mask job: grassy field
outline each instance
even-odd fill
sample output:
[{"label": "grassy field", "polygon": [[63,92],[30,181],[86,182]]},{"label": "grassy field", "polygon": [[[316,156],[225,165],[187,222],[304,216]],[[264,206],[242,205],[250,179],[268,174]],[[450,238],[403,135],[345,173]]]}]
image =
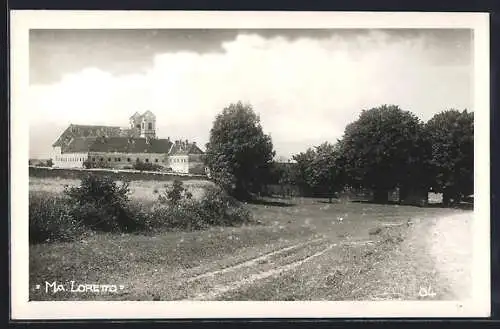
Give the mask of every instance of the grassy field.
[{"label": "grassy field", "polygon": [[[165,186],[170,186],[174,181],[130,181],[130,198],[140,201],[150,201],[155,200],[159,197],[157,193],[165,190]],[[76,186],[80,184],[80,179],[52,178],[48,178],[34,177],[30,176],[29,181],[29,188],[31,192],[44,192],[56,194],[62,193],[66,185],[71,186]],[[202,194],[205,187],[212,184],[211,182],[204,180],[196,180],[191,180],[182,181],[184,185],[193,195],[193,197],[200,197]]]},{"label": "grassy field", "polygon": [[[169,232],[151,236],[135,234],[126,235],[96,234],[79,241],[68,243],[42,244],[30,246],[30,300],[300,300],[351,300],[376,299],[387,293],[387,264],[396,259],[396,253],[401,253],[398,263],[402,270],[396,273],[415,273],[412,278],[423,271],[420,265],[404,262],[408,255],[418,251],[404,245],[413,239],[412,226],[407,221],[429,223],[436,218],[451,214],[463,214],[458,210],[391,205],[379,205],[360,202],[335,202],[331,204],[319,199],[300,198],[291,200],[269,200],[260,204],[247,204],[261,224],[238,227],[214,227],[208,230],[192,232]],[[116,292],[86,293],[45,291],[45,282],[55,282],[68,288],[71,280],[78,284],[115,284],[123,287]],[[164,182],[132,182],[132,197],[145,200],[154,196],[153,189],[163,186]],[[64,185],[78,182],[65,180],[49,181],[30,178],[30,190],[61,191]],[[428,281],[439,280],[431,264],[422,277]],[[186,181],[192,190],[201,189],[206,182]],[[416,298],[415,294],[407,290],[405,298]]]}]

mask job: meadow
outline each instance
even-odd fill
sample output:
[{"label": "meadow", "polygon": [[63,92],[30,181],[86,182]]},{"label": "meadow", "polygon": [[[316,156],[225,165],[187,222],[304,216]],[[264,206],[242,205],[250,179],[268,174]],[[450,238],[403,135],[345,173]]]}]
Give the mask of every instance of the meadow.
[{"label": "meadow", "polygon": [[[36,193],[46,193],[56,195],[60,195],[64,190],[65,186],[76,186],[80,184],[80,179],[72,178],[50,177],[34,177],[30,176],[29,181],[29,191]],[[164,191],[166,186],[172,186],[173,181],[153,180],[144,181],[142,180],[130,181],[130,198],[137,201],[148,202],[152,202],[158,198],[158,193]],[[213,186],[213,183],[207,180],[192,179],[184,181],[183,185],[192,193],[194,198],[200,198],[203,194],[203,192],[207,186]],[[121,183],[121,181],[116,182]]]},{"label": "meadow", "polygon": [[[30,246],[30,300],[342,300],[391,299],[387,289],[397,287],[406,287],[405,294],[398,292],[397,298],[418,299],[417,283],[425,280],[437,287],[444,286],[425,252],[425,238],[416,237],[414,232],[428,229],[438,217],[468,213],[463,211],[433,207],[427,208],[393,205],[381,205],[358,201],[335,200],[331,203],[324,199],[302,198],[286,199],[269,198],[245,206],[256,221],[234,227],[216,226],[194,231],[176,230],[153,234],[133,233],[91,233],[71,242],[41,243]],[[78,284],[117,285],[121,287],[117,292],[73,292],[68,290],[55,292],[46,283],[57,283],[67,287],[71,281]],[[65,185],[77,184],[78,180],[30,178],[30,191],[45,191],[56,194],[60,193]],[[156,199],[154,189],[160,189],[166,182],[131,182],[131,199],[149,201]],[[185,185],[196,195],[206,187],[207,181],[184,181]],[[400,273],[394,286],[389,283],[391,273]],[[448,298],[450,293],[443,288],[437,297]],[[419,253],[425,259],[415,259]]]}]

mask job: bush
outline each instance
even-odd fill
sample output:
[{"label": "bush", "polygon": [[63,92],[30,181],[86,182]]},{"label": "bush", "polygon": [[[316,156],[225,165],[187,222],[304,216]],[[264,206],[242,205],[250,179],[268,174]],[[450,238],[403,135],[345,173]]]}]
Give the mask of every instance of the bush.
[{"label": "bush", "polygon": [[185,189],[182,182],[178,180],[159,197],[158,201],[148,204],[141,202],[131,202],[128,197],[129,191],[128,181],[118,185],[111,177],[91,174],[82,179],[80,186],[65,187],[64,196],[60,196],[49,194],[30,194],[29,207],[30,231],[30,243],[35,243],[61,241],[70,241],[81,236],[84,232],[97,231],[120,232],[152,232],[175,229],[192,230],[204,229],[210,226],[236,225],[248,222],[251,218],[251,213],[238,201],[229,195],[219,187],[209,187],[201,200],[194,199],[189,191]]},{"label": "bush", "polygon": [[162,168],[162,166],[148,162],[146,163],[142,162],[138,161],[140,162],[136,162],[133,167],[135,170],[146,171],[160,171]]},{"label": "bush", "polygon": [[97,168],[110,169],[111,167],[111,166],[108,162],[102,161],[94,162],[87,160],[83,162],[83,167],[87,169]]},{"label": "bush", "polygon": [[250,221],[251,217],[250,211],[243,207],[241,203],[234,198],[230,196],[222,189],[218,187],[209,187],[201,200],[196,200],[191,197],[184,197],[182,193],[186,192],[181,182],[174,185],[169,191],[171,196],[169,198],[165,196],[160,196],[158,205],[153,209],[147,225],[154,230],[161,229],[181,229],[194,230],[206,228],[211,226],[236,225]]},{"label": "bush", "polygon": [[168,230],[172,229],[191,230],[199,230],[208,227],[208,226],[200,210],[199,203],[193,200],[184,200],[182,203],[176,206],[160,205],[153,210],[148,222],[148,227],[153,230],[160,230],[164,229]]},{"label": "bush", "polygon": [[66,187],[64,193],[70,198],[72,205],[70,209],[70,213],[73,218],[78,221],[82,221],[85,225],[95,230],[108,231],[132,231],[137,229],[141,226],[139,221],[135,219],[134,213],[130,207],[128,198],[129,190],[129,182],[124,182],[119,186],[110,176],[88,175],[81,180],[80,186],[74,187]]},{"label": "bush", "polygon": [[71,241],[80,237],[85,230],[81,222],[74,220],[70,213],[70,207],[67,199],[51,195],[36,193],[30,193],[29,198],[29,240],[30,244],[49,242],[60,242]]},{"label": "bush", "polygon": [[53,165],[52,159],[43,160],[33,159],[29,159],[29,164],[30,166],[43,167],[52,167]]},{"label": "bush", "polygon": [[221,188],[217,186],[209,186],[206,191],[203,198],[200,202],[200,206],[206,222],[211,225],[231,225],[240,224],[251,220],[251,212],[243,206],[241,202],[229,195]]},{"label": "bush", "polygon": [[158,200],[161,204],[167,204],[172,206],[176,206],[183,200],[188,200],[192,198],[192,194],[185,188],[182,181],[176,179],[173,181],[172,188],[165,184],[165,191],[159,195]]}]

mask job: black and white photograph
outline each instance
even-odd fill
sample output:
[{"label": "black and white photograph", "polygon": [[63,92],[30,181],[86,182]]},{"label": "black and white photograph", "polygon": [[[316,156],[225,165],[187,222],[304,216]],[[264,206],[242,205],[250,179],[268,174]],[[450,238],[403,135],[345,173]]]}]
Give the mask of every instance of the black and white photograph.
[{"label": "black and white photograph", "polygon": [[19,304],[19,315],[73,317],[127,317],[322,316],[489,316],[489,89],[488,16],[480,13],[427,14],[311,13],[137,13],[29,12],[12,13],[11,90],[12,167],[11,270],[14,307]]}]

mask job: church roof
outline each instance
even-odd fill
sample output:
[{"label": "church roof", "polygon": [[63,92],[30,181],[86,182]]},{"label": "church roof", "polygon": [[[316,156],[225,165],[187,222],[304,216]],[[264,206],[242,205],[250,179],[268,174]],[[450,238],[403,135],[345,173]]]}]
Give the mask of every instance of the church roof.
[{"label": "church roof", "polygon": [[113,137],[117,137],[122,134],[122,130],[120,127],[112,126],[88,125],[77,125],[71,124],[61,135],[56,141],[53,145],[53,147],[59,146],[63,146],[70,142],[71,138],[84,137],[97,137],[102,136]]},{"label": "church roof", "polygon": [[203,154],[203,151],[194,143],[189,143],[186,141],[178,141],[174,144],[168,139],[153,139],[140,138],[138,129],[125,129],[113,126],[85,125],[77,125],[71,124],[61,135],[53,145],[53,147],[60,146],[62,153],[112,152],[127,153],[160,153],[174,155]]},{"label": "church roof", "polygon": [[68,145],[62,145],[61,150],[62,153],[84,153],[89,152],[90,149],[92,145],[96,140],[98,138],[94,137],[76,137],[71,140]]},{"label": "church roof", "polygon": [[129,118],[131,119],[142,116],[137,112],[136,112]]}]

